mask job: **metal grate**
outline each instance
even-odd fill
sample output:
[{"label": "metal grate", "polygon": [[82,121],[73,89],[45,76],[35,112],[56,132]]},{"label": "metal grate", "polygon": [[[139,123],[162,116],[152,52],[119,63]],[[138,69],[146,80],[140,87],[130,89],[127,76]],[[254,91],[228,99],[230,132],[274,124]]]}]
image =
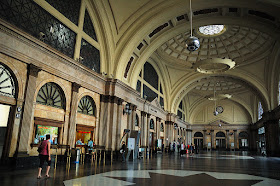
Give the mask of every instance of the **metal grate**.
[{"label": "metal grate", "polygon": [[92,97],[88,96],[85,96],[80,100],[77,111],[80,113],[87,115],[95,116],[96,106],[94,101]]},{"label": "metal grate", "polygon": [[66,17],[72,22],[77,25],[78,25],[79,16],[79,12],[80,8],[81,0],[69,0],[65,1],[53,0],[46,0],[48,3],[56,9],[62,14]]},{"label": "metal grate", "polygon": [[71,30],[65,26],[61,23],[55,18],[42,8],[31,0],[0,0],[0,17],[35,37],[41,40],[47,44],[63,53],[68,56],[72,58],[74,54],[74,50],[76,34]]},{"label": "metal grate", "polygon": [[100,73],[100,53],[98,49],[97,49],[89,43],[86,40],[82,39],[81,45],[81,49],[80,56],[84,59],[80,62],[82,62],[82,64],[91,69],[95,71],[96,72]]},{"label": "metal grate", "polygon": [[86,9],[85,14],[83,29],[85,33],[86,33],[95,40],[98,41],[97,38],[96,33],[94,28],[93,23],[87,10]]}]

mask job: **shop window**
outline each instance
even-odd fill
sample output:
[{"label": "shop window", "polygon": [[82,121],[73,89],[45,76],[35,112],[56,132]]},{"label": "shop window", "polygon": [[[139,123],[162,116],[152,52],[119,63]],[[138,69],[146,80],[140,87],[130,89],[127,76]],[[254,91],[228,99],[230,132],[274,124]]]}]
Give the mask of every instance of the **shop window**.
[{"label": "shop window", "polygon": [[38,144],[41,141],[46,140],[46,135],[49,134],[50,134],[51,138],[50,139],[51,144],[58,144],[58,127],[47,126],[41,125],[36,125],[36,132],[34,142],[34,144]]},{"label": "shop window", "polygon": [[95,111],[96,113],[96,106],[94,101],[92,97],[88,96],[84,96],[80,101],[78,106],[78,110],[77,110],[78,112],[83,114],[95,116],[96,115]]},{"label": "shop window", "polygon": [[[95,127],[91,126],[77,124],[76,127],[76,143],[80,138],[83,146],[84,145],[88,143],[89,139],[92,139],[95,144],[94,137],[94,131]],[[75,144],[78,145],[80,144]]]},{"label": "shop window", "polygon": [[37,103],[53,107],[55,107],[63,109],[65,108],[65,98],[63,92],[60,88],[60,87],[55,84],[55,83],[50,82],[48,83],[47,83],[41,87],[38,93],[36,100]]},{"label": "shop window", "polygon": [[263,110],[261,102],[259,102],[258,105],[258,120],[262,119]]},{"label": "shop window", "polygon": [[59,144],[60,142],[60,133],[63,126],[63,121],[58,121],[42,118],[35,117],[34,120],[35,125],[34,128],[34,138],[33,142],[34,144],[38,144],[42,141],[46,139],[46,135],[48,135],[49,134],[51,138],[50,139],[51,144]]}]

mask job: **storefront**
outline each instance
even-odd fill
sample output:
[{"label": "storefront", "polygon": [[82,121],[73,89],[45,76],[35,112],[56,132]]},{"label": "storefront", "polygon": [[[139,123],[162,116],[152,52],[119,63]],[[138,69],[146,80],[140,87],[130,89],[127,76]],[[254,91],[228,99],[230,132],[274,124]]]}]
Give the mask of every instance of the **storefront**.
[{"label": "storefront", "polygon": [[94,143],[95,142],[94,135],[94,131],[95,127],[83,125],[77,124],[76,127],[76,142],[80,139],[83,144],[87,144],[90,139],[92,139]]}]

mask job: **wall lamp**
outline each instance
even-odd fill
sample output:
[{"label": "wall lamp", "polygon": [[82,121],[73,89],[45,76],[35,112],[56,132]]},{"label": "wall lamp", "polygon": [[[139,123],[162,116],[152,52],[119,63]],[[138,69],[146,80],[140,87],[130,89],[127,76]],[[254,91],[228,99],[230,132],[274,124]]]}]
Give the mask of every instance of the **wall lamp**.
[{"label": "wall lamp", "polygon": [[129,106],[128,102],[125,106],[125,107],[123,111],[123,115],[126,114],[130,115],[132,111],[130,108],[130,104]]}]

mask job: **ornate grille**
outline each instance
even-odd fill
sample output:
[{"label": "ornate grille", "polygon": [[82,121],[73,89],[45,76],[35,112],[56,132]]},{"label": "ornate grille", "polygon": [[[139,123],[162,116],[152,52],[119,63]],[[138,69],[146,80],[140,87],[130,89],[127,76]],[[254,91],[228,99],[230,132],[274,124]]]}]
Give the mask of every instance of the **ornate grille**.
[{"label": "ornate grille", "polygon": [[69,0],[66,2],[67,1],[51,0],[46,0],[48,3],[56,9],[62,14],[75,24],[78,25],[79,13],[81,1],[79,0]]},{"label": "ornate grille", "polygon": [[96,105],[95,104],[94,100],[89,96],[84,96],[80,101],[78,106],[78,110],[77,110],[78,112],[83,114],[95,116]]},{"label": "ornate grille", "polygon": [[10,73],[5,67],[0,64],[0,95],[6,96],[10,97],[15,98],[15,85],[14,80]]},{"label": "ornate grille", "polygon": [[153,67],[150,63],[146,62],[144,65],[144,80],[146,81],[157,90],[158,90],[158,77],[157,73]]},{"label": "ornate grille", "polygon": [[259,102],[258,105],[258,118],[259,120],[262,119],[263,110],[261,102]]},{"label": "ornate grille", "polygon": [[63,53],[68,56],[72,58],[74,54],[75,39],[76,35],[75,33],[61,23],[55,18],[41,7],[31,0],[0,0],[0,17],[14,25],[30,34],[35,37],[43,41],[47,44]]},{"label": "ornate grille", "polygon": [[164,132],[164,126],[162,122],[161,125],[160,132]]},{"label": "ornate grille", "polygon": [[95,40],[98,41],[97,38],[96,33],[94,28],[93,23],[91,20],[90,16],[87,10],[85,11],[84,26],[83,28],[85,33],[86,33]]},{"label": "ornate grille", "polygon": [[37,103],[53,107],[64,109],[65,107],[65,97],[62,91],[59,86],[58,86],[54,83],[51,82],[47,83],[41,87],[38,93],[36,101]]},{"label": "ornate grille", "polygon": [[136,113],[135,126],[139,126],[139,117]]},{"label": "ornate grille", "polygon": [[154,120],[152,118],[150,121],[150,129],[154,129]]},{"label": "ornate grille", "polygon": [[146,95],[147,96],[147,100],[151,102],[159,95],[156,93],[148,87],[145,85],[143,85],[143,99]]},{"label": "ornate grille", "polygon": [[97,49],[86,41],[87,40],[82,39],[81,46],[81,50],[80,55],[83,59],[82,64],[95,71],[96,72],[100,73],[100,54],[98,49]]},{"label": "ornate grille", "polygon": [[136,90],[139,92],[141,92],[141,81],[138,80],[137,83]]}]

